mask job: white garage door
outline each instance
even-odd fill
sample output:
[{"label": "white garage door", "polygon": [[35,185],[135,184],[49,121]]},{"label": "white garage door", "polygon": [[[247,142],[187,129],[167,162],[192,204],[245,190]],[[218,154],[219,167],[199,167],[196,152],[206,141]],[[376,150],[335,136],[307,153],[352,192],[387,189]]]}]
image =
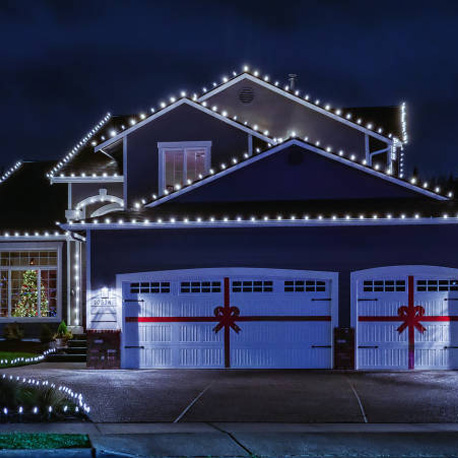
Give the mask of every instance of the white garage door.
[{"label": "white garage door", "polygon": [[337,273],[265,269],[229,268],[225,269],[202,269],[119,275],[118,282],[123,287],[122,367],[129,368],[332,368],[332,331],[337,315]]},{"label": "white garage door", "polygon": [[356,364],[358,369],[446,369],[458,368],[458,270],[440,267],[426,266],[395,266],[356,272],[352,276],[353,306],[353,324],[356,329],[357,350],[356,355]]}]

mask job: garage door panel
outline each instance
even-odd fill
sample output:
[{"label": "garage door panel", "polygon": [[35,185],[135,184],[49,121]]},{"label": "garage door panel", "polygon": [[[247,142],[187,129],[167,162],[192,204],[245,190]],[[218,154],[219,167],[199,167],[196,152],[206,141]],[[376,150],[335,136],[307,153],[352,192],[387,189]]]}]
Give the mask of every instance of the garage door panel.
[{"label": "garage door panel", "polygon": [[383,344],[387,345],[391,343],[396,344],[407,342],[407,336],[405,333],[401,334],[397,331],[399,324],[385,323],[364,323],[364,326],[359,326],[358,341],[360,345],[375,344]]},{"label": "garage door panel", "polygon": [[398,346],[383,346],[385,347],[376,349],[370,348],[359,348],[358,352],[359,354],[359,367],[363,369],[378,369],[381,367],[388,369],[407,369],[407,363],[408,353],[407,349],[403,349]]},{"label": "garage door panel", "polygon": [[389,368],[410,369],[441,369],[457,367],[457,354],[453,347],[458,345],[458,301],[454,300],[458,294],[458,270],[431,266],[396,266],[389,268],[371,269],[359,272],[353,277],[352,286],[354,292],[353,305],[356,309],[357,343],[357,367],[363,369],[385,369]]},{"label": "garage door panel", "polygon": [[318,274],[318,280],[306,272],[302,275],[290,276],[286,270],[283,275],[269,275],[269,269],[239,269],[256,271],[254,275],[217,275],[205,274],[184,276],[178,272],[174,276],[172,271],[163,289],[158,293],[160,281],[156,281],[154,272],[149,278],[123,284],[124,314],[123,345],[139,348],[126,348],[123,358],[134,360],[126,363],[122,367],[195,367],[216,368],[220,367],[259,368],[332,368],[332,332],[336,293],[337,283],[335,274]]}]

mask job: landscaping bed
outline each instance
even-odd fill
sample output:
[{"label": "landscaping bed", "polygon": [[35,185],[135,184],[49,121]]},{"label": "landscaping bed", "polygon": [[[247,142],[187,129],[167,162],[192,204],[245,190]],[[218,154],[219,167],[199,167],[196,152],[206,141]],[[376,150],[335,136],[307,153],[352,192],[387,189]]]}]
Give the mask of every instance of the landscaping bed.
[{"label": "landscaping bed", "polygon": [[61,385],[57,386],[53,383],[28,378],[8,376],[3,374],[0,380],[0,422],[6,423],[17,422],[77,421],[88,421],[87,413],[91,409],[83,402],[82,395],[75,393],[68,388]]}]

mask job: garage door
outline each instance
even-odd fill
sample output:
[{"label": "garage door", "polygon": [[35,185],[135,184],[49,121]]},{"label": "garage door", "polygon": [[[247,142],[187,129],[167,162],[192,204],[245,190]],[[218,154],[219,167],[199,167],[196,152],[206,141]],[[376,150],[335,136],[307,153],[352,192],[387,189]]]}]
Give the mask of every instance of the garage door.
[{"label": "garage door", "polygon": [[118,275],[118,283],[122,285],[123,299],[122,366],[128,368],[332,368],[332,330],[336,323],[337,273],[264,269],[232,269],[206,269]]},{"label": "garage door", "polygon": [[352,275],[353,305],[353,321],[356,328],[356,338],[357,342],[356,363],[358,369],[439,369],[458,368],[458,270],[440,267],[424,266],[395,266],[356,272]]}]

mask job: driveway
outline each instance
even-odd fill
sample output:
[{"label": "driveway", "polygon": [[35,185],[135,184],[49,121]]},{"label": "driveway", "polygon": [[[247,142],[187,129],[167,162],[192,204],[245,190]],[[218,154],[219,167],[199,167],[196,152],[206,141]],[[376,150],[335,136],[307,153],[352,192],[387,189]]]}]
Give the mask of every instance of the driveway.
[{"label": "driveway", "polygon": [[331,423],[347,422],[360,423],[431,423],[436,422],[453,423],[458,422],[458,372],[451,371],[429,372],[357,372],[348,373],[328,371],[224,370],[88,370],[83,363],[43,363],[38,365],[6,369],[2,372],[62,383],[83,394],[87,403],[91,406],[91,419],[98,422],[244,422]]}]

